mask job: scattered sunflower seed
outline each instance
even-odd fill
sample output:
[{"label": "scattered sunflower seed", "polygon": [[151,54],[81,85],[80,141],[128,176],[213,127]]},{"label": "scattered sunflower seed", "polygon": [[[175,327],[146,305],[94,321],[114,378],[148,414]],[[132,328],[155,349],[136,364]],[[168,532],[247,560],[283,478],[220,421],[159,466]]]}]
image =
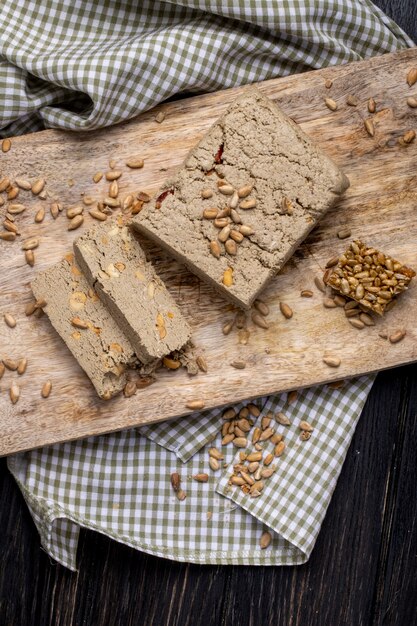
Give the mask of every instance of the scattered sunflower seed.
[{"label": "scattered sunflower seed", "polygon": [[246,368],[246,361],[240,360],[235,360],[230,363],[231,366],[236,369],[240,369],[241,370]]},{"label": "scattered sunflower seed", "polygon": [[43,222],[45,215],[45,209],[44,207],[40,207],[36,213],[34,219],[35,223],[39,223]]},{"label": "scattered sunflower seed", "polygon": [[325,293],[326,292],[326,288],[324,283],[322,279],[319,277],[317,275],[314,279],[315,286],[323,293]]},{"label": "scattered sunflower seed", "polygon": [[417,98],[415,97],[410,97],[408,98],[407,99],[407,105],[411,108],[417,108]]},{"label": "scattered sunflower seed", "polygon": [[197,399],[195,400],[191,400],[186,403],[186,408],[190,409],[191,410],[202,410],[205,406],[205,401],[201,399]]},{"label": "scattered sunflower seed", "polygon": [[84,221],[84,217],[80,214],[81,215],[77,215],[70,220],[67,230],[70,231],[74,230],[78,228],[82,225]]},{"label": "scattered sunflower seed", "polygon": [[119,170],[110,170],[105,173],[105,177],[107,181],[111,182],[117,180],[122,176],[122,172]]},{"label": "scattered sunflower seed", "polygon": [[283,302],[280,302],[280,310],[283,316],[287,319],[288,319],[292,318],[293,314],[293,312],[290,306],[287,304]]},{"label": "scattered sunflower seed", "polygon": [[408,71],[406,79],[408,84],[410,87],[414,85],[417,81],[417,68],[412,68]]},{"label": "scattered sunflower seed", "polygon": [[[340,239],[345,239],[351,236],[351,230],[348,228],[343,228],[337,232],[337,237]],[[337,264],[338,260],[337,258],[337,261],[335,265]],[[326,267],[328,267],[327,264]]]},{"label": "scattered sunflower seed", "polygon": [[338,107],[338,106],[335,100],[331,98],[325,98],[325,103],[327,107],[328,108],[332,111],[336,111]]},{"label": "scattered sunflower seed", "polygon": [[37,238],[34,238],[27,240],[22,244],[21,249],[25,251],[30,250],[36,249],[39,245],[39,239]]},{"label": "scattered sunflower seed", "polygon": [[31,188],[32,194],[36,195],[40,194],[44,188],[46,183],[45,179],[41,178],[39,178],[32,184]]},{"label": "scattered sunflower seed", "polygon": [[19,399],[20,395],[20,387],[14,382],[13,382],[9,390],[10,399],[13,404],[16,404]]},{"label": "scattered sunflower seed", "polygon": [[326,89],[330,89],[332,87],[333,83],[334,82],[330,79],[326,79],[325,83],[325,87]]},{"label": "scattered sunflower seed", "polygon": [[364,125],[367,132],[369,136],[374,137],[375,133],[375,130],[374,125],[372,119],[368,118],[364,121]]},{"label": "scattered sunflower seed", "polygon": [[413,130],[409,130],[411,131],[407,131],[403,136],[402,139],[404,143],[409,144],[413,142],[414,141],[416,137],[416,132]]},{"label": "scattered sunflower seed", "polygon": [[311,432],[303,430],[300,435],[300,438],[302,441],[306,441],[310,439],[311,437]]},{"label": "scattered sunflower seed", "polygon": [[19,375],[23,375],[26,371],[28,362],[28,359],[27,358],[23,358],[18,362],[17,372]]},{"label": "scattered sunflower seed", "polygon": [[5,138],[2,142],[2,151],[3,153],[7,153],[10,150],[11,146],[11,141],[9,138]]},{"label": "scattered sunflower seed", "polygon": [[11,328],[15,328],[16,324],[17,323],[15,318],[9,313],[5,313],[4,316],[4,320],[8,327],[9,326]]},{"label": "scattered sunflower seed", "polygon": [[371,97],[368,101],[368,112],[372,114],[376,112],[376,105],[375,100]]},{"label": "scattered sunflower seed", "polygon": [[404,330],[397,330],[388,337],[390,342],[393,343],[391,344],[397,343],[403,339],[406,335],[406,331]]},{"label": "scattered sunflower seed", "polygon": [[291,422],[288,417],[283,414],[282,412],[278,412],[275,417],[276,421],[280,424],[282,425],[289,426],[291,425]]},{"label": "scattered sunflower seed", "polygon": [[193,479],[198,482],[203,483],[208,482],[208,478],[209,478],[208,474],[204,473],[201,473],[193,475]]},{"label": "scattered sunflower seed", "polygon": [[25,253],[25,260],[27,264],[31,267],[33,267],[35,263],[35,256],[33,250],[26,250]]},{"label": "scattered sunflower seed", "polygon": [[336,368],[340,366],[341,362],[340,358],[336,357],[328,356],[324,356],[323,358],[323,362],[330,367]]},{"label": "scattered sunflower seed", "polygon": [[355,107],[359,105],[359,100],[356,96],[350,95],[349,94],[346,100],[346,101],[349,106],[351,106]]},{"label": "scattered sunflower seed", "polygon": [[42,398],[48,398],[51,392],[52,388],[52,384],[50,380],[47,380],[43,385],[41,390],[41,394]]}]

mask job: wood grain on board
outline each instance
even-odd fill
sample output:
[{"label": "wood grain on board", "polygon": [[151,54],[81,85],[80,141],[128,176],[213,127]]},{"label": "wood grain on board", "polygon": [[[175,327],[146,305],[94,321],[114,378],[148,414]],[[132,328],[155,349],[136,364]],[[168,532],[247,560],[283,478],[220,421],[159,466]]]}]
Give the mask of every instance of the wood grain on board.
[{"label": "wood grain on board", "polygon": [[[204,352],[210,371],[192,378],[183,371],[159,371],[156,382],[127,400],[122,396],[107,402],[98,400],[91,385],[46,318],[25,317],[24,306],[31,300],[30,281],[36,272],[61,259],[81,231],[67,232],[67,218],[61,214],[55,222],[48,214],[42,225],[33,223],[35,208],[59,200],[66,208],[80,204],[81,192],[99,199],[108,193],[106,183],[93,184],[92,177],[97,170],[107,171],[109,159],[114,158],[123,171],[120,181],[121,197],[139,189],[152,192],[178,167],[190,149],[244,87],[161,105],[166,117],[162,125],[154,122],[155,110],[124,124],[91,133],[47,131],[13,139],[12,149],[0,158],[0,173],[12,177],[43,177],[47,180],[48,200],[33,199],[31,192],[20,192],[20,197],[29,208],[18,221],[24,239],[38,235],[41,241],[33,270],[25,263],[20,241],[0,243],[0,314],[11,312],[18,320],[16,328],[10,329],[2,322],[0,329],[0,358],[29,358],[27,372],[19,378],[21,398],[13,407],[8,399],[8,388],[18,374],[7,371],[0,382],[0,455],[56,442],[108,432],[188,413],[185,405],[190,399],[204,398],[207,409],[239,400],[375,371],[417,360],[417,332],[415,326],[417,290],[414,285],[385,319],[378,320],[376,326],[358,331],[348,324],[341,310],[323,310],[322,295],[313,285],[314,277],[321,273],[327,259],[346,246],[335,236],[340,227],[349,227],[353,235],[391,254],[410,266],[417,266],[416,232],[417,176],[415,165],[417,144],[401,145],[398,140],[408,130],[417,127],[417,110],[407,106],[406,97],[417,92],[417,86],[409,88],[405,79],[408,70],[417,64],[417,50],[413,49],[361,62],[259,83],[259,88],[275,101],[346,171],[352,186],[263,294],[271,309],[268,331],[249,325],[251,334],[247,345],[240,345],[235,331],[225,338],[221,331],[222,324],[234,315],[230,306],[205,285],[156,247],[146,243],[147,251],[192,326],[195,342]],[[367,100],[371,96],[376,100],[375,137],[368,137],[363,121],[368,117]],[[406,338],[395,346],[377,336],[382,329],[406,328]],[[123,163],[131,155],[140,155],[146,160],[143,170],[129,170]],[[324,352],[341,357],[342,365],[332,370],[321,362]],[[49,377],[53,383],[52,395],[45,401],[40,395],[41,384]],[[280,299],[288,303],[294,311],[293,319],[285,320],[279,311]],[[332,113],[323,102],[329,96],[338,102],[338,110]],[[246,370],[235,370],[229,363],[237,359],[247,361]],[[360,99],[359,107],[346,106],[346,98],[350,93]],[[314,298],[300,298],[301,289],[313,288]],[[324,83],[329,77],[334,85],[326,90]],[[94,220],[87,218],[84,227],[88,227]]]}]

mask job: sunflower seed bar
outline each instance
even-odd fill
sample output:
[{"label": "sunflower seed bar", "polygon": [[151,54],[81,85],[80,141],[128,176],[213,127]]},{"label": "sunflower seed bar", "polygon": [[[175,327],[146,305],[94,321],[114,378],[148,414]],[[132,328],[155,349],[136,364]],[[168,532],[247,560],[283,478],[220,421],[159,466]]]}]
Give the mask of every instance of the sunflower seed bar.
[{"label": "sunflower seed bar", "polygon": [[132,221],[134,227],[166,249],[226,298],[243,308],[248,309],[269,280],[278,272],[313,228],[350,184],[345,175],[276,104],[251,87],[231,105],[191,152],[175,177],[166,183],[159,193]]},{"label": "sunflower seed bar", "polygon": [[394,301],[399,294],[407,289],[412,278],[416,275],[414,270],[405,266],[400,262],[372,247],[367,245],[358,239],[350,244],[345,253],[340,256],[337,265],[327,270],[324,275],[323,281],[339,293],[358,302],[367,310],[383,315],[390,303]]},{"label": "sunflower seed bar", "polygon": [[62,261],[36,276],[31,286],[37,300],[45,300],[46,304],[43,308],[51,323],[68,347],[93,384],[99,396],[108,399],[123,389],[126,383],[126,369],[136,361],[134,351],[129,341],[113,320],[110,314],[100,300],[97,294],[90,286],[74,261],[72,253]]},{"label": "sunflower seed bar", "polygon": [[191,332],[188,324],[165,285],[156,273],[151,263],[146,260],[145,254],[140,245],[127,226],[117,220],[99,224],[85,233],[74,242],[75,257],[90,284],[94,287],[116,322],[128,338],[141,362],[148,363],[183,347],[190,338]]}]

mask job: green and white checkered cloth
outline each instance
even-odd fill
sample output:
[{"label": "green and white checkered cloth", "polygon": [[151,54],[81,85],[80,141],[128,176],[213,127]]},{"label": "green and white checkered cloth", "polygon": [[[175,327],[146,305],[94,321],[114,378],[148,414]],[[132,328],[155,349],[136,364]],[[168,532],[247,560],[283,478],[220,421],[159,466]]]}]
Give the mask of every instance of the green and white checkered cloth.
[{"label": "green and white checkered cloth", "polygon": [[[227,466],[216,472],[209,470],[207,447],[220,444],[221,412],[214,411],[148,427],[46,448],[9,457],[9,466],[19,484],[40,533],[42,544],[50,555],[72,569],[76,569],[76,550],[80,526],[90,528],[154,555],[193,562],[277,565],[302,563],[308,559],[316,539],[373,378],[364,376],[335,391],[327,386],[301,391],[296,402],[288,406],[286,394],[257,401],[263,412],[284,410],[292,423],[289,427],[276,425],[277,431],[285,435],[287,448],[259,498],[249,498],[239,489],[227,483],[238,456],[233,445],[223,446]],[[47,127],[88,130],[123,121],[178,93],[214,90],[390,52],[414,43],[369,0],[279,0],[151,2],[134,3],[127,0],[61,0],[1,0],[0,19],[0,135],[9,136]],[[170,473],[179,471],[187,498],[178,502],[170,486]],[[299,437],[299,424],[304,418],[315,427],[310,441],[302,442]],[[260,535],[268,527],[273,541],[265,551],[259,547]],[[196,483],[190,476],[203,471],[210,475],[208,483]]]}]

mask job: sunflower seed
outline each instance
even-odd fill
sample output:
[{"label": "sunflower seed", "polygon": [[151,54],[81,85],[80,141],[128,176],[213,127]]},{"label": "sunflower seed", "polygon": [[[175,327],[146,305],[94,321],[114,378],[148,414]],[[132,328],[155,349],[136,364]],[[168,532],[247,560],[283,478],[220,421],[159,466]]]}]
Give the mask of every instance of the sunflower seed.
[{"label": "sunflower seed", "polygon": [[232,221],[236,224],[241,224],[242,222],[241,218],[239,214],[235,209],[231,209],[231,213],[230,213]]},{"label": "sunflower seed", "polygon": [[262,432],[259,438],[259,441],[262,442],[262,441],[266,441],[271,438],[274,434],[276,429],[269,427]]},{"label": "sunflower seed", "polygon": [[53,203],[50,207],[50,213],[54,220],[57,219],[57,218],[59,214],[59,209],[57,203]]},{"label": "sunflower seed", "polygon": [[92,209],[89,211],[89,215],[95,219],[99,221],[106,221],[107,219],[107,215],[101,211],[97,209]]},{"label": "sunflower seed", "polygon": [[412,143],[416,137],[416,132],[413,130],[409,130],[411,131],[408,131],[403,135],[402,140],[407,144]]},{"label": "sunflower seed", "polygon": [[374,137],[375,133],[374,125],[372,119],[368,118],[364,121],[364,125],[367,132],[369,136]]},{"label": "sunflower seed", "polygon": [[[203,217],[206,219],[214,219],[217,217],[218,213],[218,209],[216,208],[208,208],[203,210]],[[227,223],[228,222],[225,222],[225,226]]]},{"label": "sunflower seed", "polygon": [[255,444],[258,442],[262,433],[261,429],[259,427],[255,427],[252,434],[252,443]]},{"label": "sunflower seed", "polygon": [[198,482],[203,483],[204,483],[208,482],[208,478],[209,478],[208,474],[204,473],[201,473],[193,475],[193,479]]},{"label": "sunflower seed", "polygon": [[103,172],[97,171],[93,176],[93,182],[96,183],[100,182],[103,177]]},{"label": "sunflower seed", "polygon": [[66,217],[69,219],[71,219],[83,213],[84,209],[82,206],[75,206],[77,207],[68,208],[66,212]]},{"label": "sunflower seed", "polygon": [[39,195],[37,194],[41,193],[44,188],[46,183],[45,179],[41,178],[39,178],[32,184],[31,189],[31,190],[34,195]]},{"label": "sunflower seed", "polygon": [[412,68],[408,71],[406,79],[408,84],[410,87],[414,85],[417,81],[417,68]]},{"label": "sunflower seed", "polygon": [[219,192],[224,195],[233,195],[234,193],[234,188],[230,185],[226,184],[219,187]]},{"label": "sunflower seed", "polygon": [[242,224],[239,229],[239,231],[246,237],[254,234],[255,232],[253,228],[251,226]]},{"label": "sunflower seed", "polygon": [[264,460],[264,464],[265,466],[269,466],[272,462],[274,458],[274,455],[272,453],[268,453],[270,454],[267,454]]},{"label": "sunflower seed", "polygon": [[337,237],[340,239],[345,239],[351,236],[351,230],[347,228],[346,228],[339,230],[337,233]]},{"label": "sunflower seed", "polygon": [[403,339],[406,335],[406,331],[404,330],[397,330],[389,336],[389,340],[392,344],[397,343]]},{"label": "sunflower seed", "polygon": [[325,87],[326,89],[330,89],[332,87],[333,83],[334,82],[330,79],[326,79],[325,83]]},{"label": "sunflower seed", "polygon": [[20,235],[20,233],[17,226],[12,222],[6,219],[3,223],[4,228],[9,232],[13,233],[16,235]]},{"label": "sunflower seed", "polygon": [[300,435],[300,439],[303,441],[306,441],[310,439],[311,437],[311,432],[303,430]]},{"label": "sunflower seed", "polygon": [[247,441],[246,437],[238,437],[233,440],[233,445],[240,448],[245,448],[247,445]]},{"label": "sunflower seed", "polygon": [[212,470],[213,471],[218,471],[220,468],[220,464],[218,460],[212,457],[210,457],[209,460],[209,466]]},{"label": "sunflower seed", "polygon": [[27,264],[31,267],[33,267],[35,263],[35,256],[33,250],[28,250],[26,251],[25,252],[25,260]]},{"label": "sunflower seed", "polygon": [[3,231],[5,232],[0,232],[0,239],[2,239],[4,241],[15,241],[16,237],[16,233],[13,233],[9,231]]},{"label": "sunflower seed", "polygon": [[244,239],[244,235],[240,232],[232,229],[230,232],[229,236],[234,242],[241,243],[243,240]]},{"label": "sunflower seed", "polygon": [[11,187],[8,188],[7,193],[7,198],[8,200],[12,200],[16,198],[19,194],[19,189],[20,188],[11,186]]},{"label": "sunflower seed", "polygon": [[376,105],[375,100],[371,97],[368,101],[368,109],[369,113],[373,113],[372,114],[376,112]]},{"label": "sunflower seed", "polygon": [[222,328],[222,333],[225,335],[231,334],[230,333],[233,328],[234,324],[234,318],[233,320],[225,323]]},{"label": "sunflower seed", "polygon": [[239,198],[244,198],[248,196],[252,191],[253,187],[253,185],[245,185],[238,189],[237,192]]},{"label": "sunflower seed", "polygon": [[245,369],[246,366],[246,362],[242,360],[235,360],[230,363],[231,366],[236,369],[241,369],[239,370]]},{"label": "sunflower seed", "polygon": [[70,231],[74,230],[78,228],[82,225],[84,221],[84,217],[80,214],[81,215],[77,215],[72,219],[70,221],[67,230]]},{"label": "sunflower seed", "polygon": [[412,108],[417,108],[417,98],[415,97],[410,97],[408,98],[407,99],[407,105]]},{"label": "sunflower seed", "polygon": [[361,313],[359,316],[359,319],[367,326],[374,326],[375,324],[375,323],[373,319],[369,314],[365,313]]},{"label": "sunflower seed", "polygon": [[39,208],[35,215],[34,221],[36,222],[34,223],[39,223],[43,222],[45,215],[45,209],[46,208],[42,207],[40,208]]},{"label": "sunflower seed", "polygon": [[78,317],[75,317],[70,320],[72,325],[77,328],[82,329],[88,329],[89,327],[89,323],[83,320]]},{"label": "sunflower seed", "polygon": [[240,409],[239,414],[239,418],[242,419],[246,419],[249,415],[249,411],[248,407],[244,407]]},{"label": "sunflower seed", "polygon": [[281,302],[280,303],[280,310],[283,316],[287,319],[288,319],[292,318],[293,314],[293,312],[289,305],[285,303]]},{"label": "sunflower seed", "polygon": [[134,203],[132,208],[131,209],[131,213],[132,215],[136,215],[142,210],[143,206],[143,201],[138,201]]},{"label": "sunflower seed", "polygon": [[334,300],[334,299],[328,297],[324,297],[326,298],[323,298],[323,306],[326,308],[336,308],[337,306],[337,305]]},{"label": "sunflower seed", "polygon": [[20,387],[14,382],[13,382],[9,390],[10,399],[13,404],[16,404],[19,399],[20,395]]},{"label": "sunflower seed", "polygon": [[260,451],[258,452],[253,452],[247,455],[246,460],[249,462],[261,461],[262,459],[262,452]]},{"label": "sunflower seed", "polygon": [[254,301],[254,306],[261,315],[266,316],[268,315],[270,311],[268,305],[263,301],[259,299],[258,299]]},{"label": "sunflower seed", "polygon": [[7,153],[10,150],[11,146],[11,140],[8,138],[2,140],[2,151],[3,153]]},{"label": "sunflower seed", "polygon": [[322,279],[321,278],[316,276],[314,279],[315,286],[323,293],[327,292],[326,291],[326,288],[324,283]]},{"label": "sunflower seed", "polygon": [[359,319],[353,318],[352,318],[348,320],[351,326],[352,326],[357,329],[363,329],[365,326],[364,322]]},{"label": "sunflower seed", "polygon": [[23,358],[18,362],[17,372],[19,375],[23,375],[25,372],[27,368],[28,360],[27,358]]},{"label": "sunflower seed", "polygon": [[251,403],[247,405],[248,412],[254,417],[256,418],[259,417],[260,413],[260,412],[259,408],[255,405]]},{"label": "sunflower seed", "polygon": [[229,287],[233,285],[233,269],[229,267],[223,274],[223,278],[222,281],[225,286]]},{"label": "sunflower seed", "polygon": [[5,313],[4,316],[4,320],[8,327],[9,326],[11,328],[15,328],[16,324],[16,319],[9,313]]},{"label": "sunflower seed", "polygon": [[181,479],[179,474],[176,472],[170,474],[170,480],[173,490],[176,492],[178,492],[180,488]]},{"label": "sunflower seed", "polygon": [[10,179],[6,177],[2,177],[4,178],[0,178],[0,192],[2,192],[6,190],[10,185]]},{"label": "sunflower seed", "polygon": [[268,329],[269,327],[269,323],[265,320],[264,316],[263,316],[256,312],[252,312],[251,317],[252,320],[255,325],[259,327],[264,329]]},{"label": "sunflower seed", "polygon": [[359,105],[359,100],[356,96],[350,95],[349,94],[346,100],[346,101],[349,106],[353,106],[355,107]]},{"label": "sunflower seed", "polygon": [[216,241],[211,241],[209,245],[209,248],[212,255],[216,258],[220,258],[221,254],[221,249],[219,243]]},{"label": "sunflower seed", "polygon": [[34,238],[27,240],[22,244],[21,249],[25,251],[30,250],[36,249],[39,245],[39,239],[37,238]]},{"label": "sunflower seed", "polygon": [[160,124],[161,123],[163,122],[166,116],[166,115],[163,111],[159,111],[154,118],[156,122]]},{"label": "sunflower seed", "polygon": [[233,256],[235,256],[237,253],[237,246],[236,242],[232,239],[228,239],[225,243],[225,249],[227,253]]},{"label": "sunflower seed", "polygon": [[340,257],[336,256],[328,260],[325,266],[326,269],[334,266],[338,264],[339,258]]},{"label": "sunflower seed", "polygon": [[52,389],[52,384],[50,380],[47,380],[43,385],[41,390],[41,394],[42,398],[48,398]]},{"label": "sunflower seed", "polygon": [[245,484],[246,484],[246,482],[242,477],[238,476],[232,476],[230,479],[231,484],[235,485],[236,486],[241,486]]},{"label": "sunflower seed", "polygon": [[256,207],[256,200],[255,198],[251,198],[241,201],[239,204],[239,208],[243,210],[248,210],[252,209]]},{"label": "sunflower seed", "polygon": [[177,493],[176,491],[176,496],[179,501],[182,501],[186,499],[186,494],[181,488]]},{"label": "sunflower seed", "polygon": [[290,420],[281,412],[278,412],[275,416],[276,421],[281,425],[290,426],[291,424]]},{"label": "sunflower seed", "polygon": [[201,191],[201,197],[204,199],[208,199],[212,197],[213,195],[212,189],[206,188]]},{"label": "sunflower seed", "polygon": [[275,447],[274,452],[275,457],[280,457],[283,453],[285,449],[286,445],[284,441],[280,441]]},{"label": "sunflower seed", "polygon": [[1,361],[0,363],[0,380],[1,380],[5,372],[5,368],[6,369],[3,363]]},{"label": "sunflower seed", "polygon": [[114,199],[117,198],[117,197],[119,193],[119,187],[117,181],[118,180],[115,180],[110,184],[108,193],[109,197]]},{"label": "sunflower seed", "polygon": [[272,420],[272,418],[270,412],[267,415],[267,416],[262,417],[261,422],[261,426],[262,430],[264,430],[269,427]]},{"label": "sunflower seed", "polygon": [[28,191],[29,190],[31,190],[32,184],[26,179],[20,178],[16,178],[14,181],[14,182],[20,189]]},{"label": "sunflower seed", "polygon": [[338,357],[326,356],[324,357],[323,358],[323,362],[330,367],[336,368],[340,366],[341,362],[341,361]]},{"label": "sunflower seed", "polygon": [[250,462],[247,467],[248,471],[248,472],[252,474],[256,472],[256,471],[259,467],[260,466],[258,461],[253,461],[255,462]]},{"label": "sunflower seed", "polygon": [[18,363],[17,361],[10,359],[6,358],[2,360],[5,367],[10,371],[16,371],[18,367]]},{"label": "sunflower seed", "polygon": [[311,432],[315,429],[306,421],[301,421],[299,425],[300,430],[308,432]]},{"label": "sunflower seed", "polygon": [[118,179],[122,176],[122,172],[118,170],[112,170],[107,172],[106,172],[105,176],[106,180],[110,182]]},{"label": "sunflower seed", "polygon": [[338,107],[337,103],[331,98],[325,98],[325,103],[328,108],[332,111],[336,111]]},{"label": "sunflower seed", "polygon": [[20,214],[24,212],[26,208],[25,205],[21,204],[10,204],[8,208],[8,212],[13,215],[15,215]]}]

